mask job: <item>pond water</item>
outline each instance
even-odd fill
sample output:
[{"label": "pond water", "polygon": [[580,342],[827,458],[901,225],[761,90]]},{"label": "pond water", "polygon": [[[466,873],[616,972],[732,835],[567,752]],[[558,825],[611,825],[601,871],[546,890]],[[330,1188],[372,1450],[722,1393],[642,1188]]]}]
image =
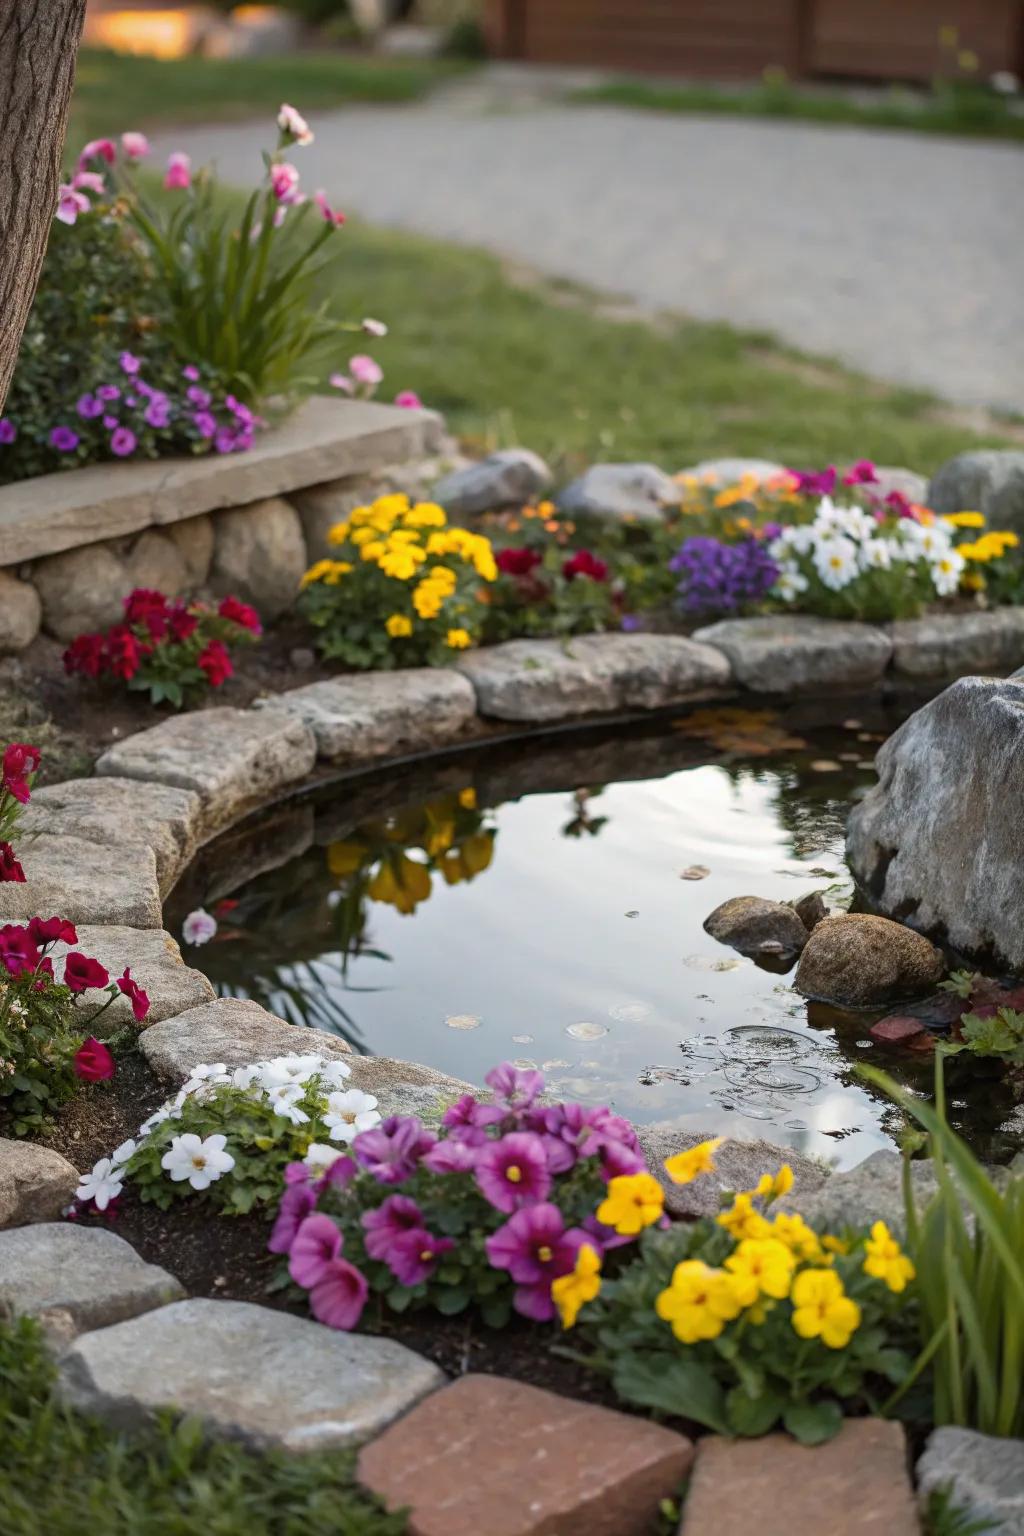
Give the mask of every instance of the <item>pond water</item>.
[{"label": "pond water", "polygon": [[[744,893],[790,900],[816,889],[849,895],[843,827],[851,802],[874,781],[873,755],[901,714],[877,702],[845,701],[823,727],[821,703],[783,712],[714,708],[618,730],[537,738],[348,781],[229,835],[204,851],[168,905],[172,930],[194,905],[214,910],[221,926],[212,944],[185,952],[225,995],[252,996],[281,1016],[341,1033],[360,1051],[422,1061],[474,1082],[503,1058],[542,1068],[555,1094],[610,1105],[635,1121],[671,1120],[688,1129],[765,1137],[849,1166],[890,1141],[900,1126],[894,1110],[856,1079],[857,1063],[870,1058],[927,1091],[930,1062],[879,1051],[866,1037],[875,1015],[845,1014],[803,1001],[785,976],[761,968],[705,935],[702,921],[719,902]],[[987,1104],[984,1130],[995,1131],[1001,1107]]]}]

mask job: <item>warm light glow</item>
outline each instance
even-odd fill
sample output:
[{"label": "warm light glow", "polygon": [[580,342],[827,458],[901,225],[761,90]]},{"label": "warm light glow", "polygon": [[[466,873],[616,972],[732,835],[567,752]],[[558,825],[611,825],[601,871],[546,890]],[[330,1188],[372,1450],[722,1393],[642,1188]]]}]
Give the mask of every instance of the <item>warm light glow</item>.
[{"label": "warm light glow", "polygon": [[177,58],[194,51],[202,18],[198,13],[184,10],[125,10],[88,15],[86,23],[85,40],[90,45],[110,48],[119,52],[163,58]]}]

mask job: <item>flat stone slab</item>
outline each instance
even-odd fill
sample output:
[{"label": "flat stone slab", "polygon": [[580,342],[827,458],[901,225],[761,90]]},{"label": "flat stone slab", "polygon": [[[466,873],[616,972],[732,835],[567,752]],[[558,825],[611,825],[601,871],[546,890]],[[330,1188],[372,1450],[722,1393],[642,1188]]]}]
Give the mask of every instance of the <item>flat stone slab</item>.
[{"label": "flat stone slab", "polygon": [[216,708],[196,711],[171,718],[108,749],[97,762],[96,774],[172,785],[196,793],[200,801],[198,835],[201,842],[255,808],[267,804],[286,787],[308,776],[315,762],[316,748],[313,736],[301,720],[280,712]]},{"label": "flat stone slab", "polygon": [[314,734],[319,759],[332,763],[356,763],[420,750],[455,738],[476,714],[476,697],[470,682],[458,671],[436,667],[344,676],[314,683],[259,702],[262,708],[274,712],[282,711],[302,721]]},{"label": "flat stone slab", "polygon": [[687,1438],[645,1420],[572,1400],[506,1378],[469,1374],[419,1406],[359,1453],[359,1480],[393,1509],[409,1506],[408,1536],[623,1536],[642,1536],[653,1528],[661,1500],[674,1496],[693,1459],[693,1446]]},{"label": "flat stone slab", "polygon": [[107,1228],[84,1226],[68,1221],[24,1226],[0,1232],[0,1315],[31,1316],[68,1338],[83,1331],[102,1329],[177,1300],[185,1294],[178,1280],[161,1268],[145,1263],[130,1245]]},{"label": "flat stone slab", "polygon": [[[176,942],[170,934],[160,928],[138,929],[120,926],[77,925],[78,950],[98,960],[115,980],[129,966],[132,977],[148,995],[150,1002],[148,1021],[150,1026],[215,998],[214,988],[204,974],[186,965]],[[119,1026],[131,1023],[134,1017],[129,1000],[119,994],[103,1018]],[[89,989],[82,995],[84,1004],[98,1007],[106,998],[99,990]],[[69,945],[57,945],[54,955],[62,958],[68,951]]]},{"label": "flat stone slab", "polygon": [[717,650],[676,635],[586,635],[565,641],[519,639],[466,654],[455,664],[474,686],[480,713],[494,718],[517,721],[543,721],[626,708],[651,709],[706,697],[729,685],[731,674],[727,661]]},{"label": "flat stone slab", "polygon": [[321,397],[308,400],[279,426],[259,436],[246,453],[99,465],[37,477],[27,495],[24,485],[0,487],[0,553],[3,565],[14,565],[76,547],[180,521],[221,508],[237,507],[327,480],[365,473],[401,460],[425,456],[439,445],[444,426],[436,413]]},{"label": "flat stone slab", "polygon": [[764,1173],[775,1174],[783,1164],[789,1164],[794,1176],[793,1190],[802,1197],[811,1198],[831,1177],[825,1165],[794,1150],[761,1140],[724,1139],[713,1155],[715,1170],[683,1185],[673,1183],[664,1169],[665,1159],[714,1138],[714,1133],[691,1131],[669,1120],[636,1126],[636,1132],[650,1170],[660,1181],[666,1193],[665,1207],[673,1216],[690,1218],[718,1215],[725,1194],[753,1188]]},{"label": "flat stone slab", "polygon": [[209,1433],[259,1447],[278,1446],[295,1453],[358,1445],[444,1383],[444,1375],[435,1365],[392,1340],[331,1330],[315,1322],[248,1303],[193,1298],[80,1338],[59,1363],[58,1393],[69,1406],[99,1415],[121,1430],[169,1409],[199,1420]]},{"label": "flat stone slab", "polygon": [[861,686],[875,683],[884,673],[892,652],[892,641],[886,632],[872,625],[799,615],[724,620],[696,631],[693,639],[718,649],[730,662],[735,679],[745,687],[760,693],[789,693],[843,686]]},{"label": "flat stone slab", "polygon": [[916,1466],[918,1490],[922,1511],[926,1510],[931,1493],[951,1484],[951,1503],[979,1525],[988,1522],[993,1536],[1024,1536],[1024,1441],[993,1437],[957,1427],[943,1427],[933,1431]]},{"label": "flat stone slab", "polygon": [[229,1069],[285,1054],[315,1052],[327,1058],[350,1057],[352,1047],[338,1037],[281,1020],[251,1000],[222,998],[201,1004],[143,1030],[139,1045],[153,1071],[162,1079],[176,1086],[185,1081],[197,1064],[223,1062]]},{"label": "flat stone slab", "polygon": [[888,626],[893,645],[892,667],[897,675],[913,678],[955,677],[967,674],[1010,671],[1024,663],[1024,608],[1003,607],[987,612],[927,616],[920,619],[894,622]]},{"label": "flat stone slab", "polygon": [[382,1115],[401,1114],[415,1115],[426,1122],[437,1122],[445,1109],[466,1093],[480,1094],[481,1090],[466,1082],[427,1066],[394,1058],[352,1055],[348,1060],[352,1069],[350,1085],[375,1096]]},{"label": "flat stone slab", "polygon": [[17,852],[25,873],[25,883],[0,883],[0,921],[24,921],[35,914],[46,917],[58,915],[74,923],[119,924],[141,929],[159,927],[163,922],[155,856],[151,848],[140,844],[105,846],[74,836],[44,836],[18,843]]},{"label": "flat stone slab", "polygon": [[700,1440],[694,1472],[687,1493],[679,1536],[784,1536],[798,1532],[826,1536],[921,1536],[907,1465],[904,1431],[898,1423],[872,1419],[847,1419],[836,1437],[823,1445],[807,1448],[784,1434],[733,1440],[711,1435]]},{"label": "flat stone slab", "polygon": [[57,1220],[73,1199],[79,1178],[78,1172],[68,1160],[54,1150],[25,1140],[0,1138],[0,1229]]},{"label": "flat stone slab", "polygon": [[200,817],[199,795],[175,786],[123,778],[108,777],[72,780],[35,790],[21,822],[25,832],[70,836],[105,847],[145,847],[153,850],[161,893],[166,895],[194,853]]}]

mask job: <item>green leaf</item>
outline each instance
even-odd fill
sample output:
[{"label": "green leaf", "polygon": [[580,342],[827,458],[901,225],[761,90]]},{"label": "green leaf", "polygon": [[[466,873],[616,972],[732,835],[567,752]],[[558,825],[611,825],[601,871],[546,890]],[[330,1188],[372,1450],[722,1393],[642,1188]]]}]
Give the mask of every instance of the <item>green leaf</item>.
[{"label": "green leaf", "polygon": [[407,1310],[411,1303],[412,1297],[409,1289],[399,1285],[395,1285],[388,1290],[385,1297],[386,1303],[390,1310],[401,1313]]},{"label": "green leaf", "polygon": [[441,1290],[437,1293],[435,1303],[437,1310],[447,1316],[455,1315],[465,1310],[471,1299],[468,1290],[462,1287],[450,1287]]},{"label": "green leaf", "polygon": [[723,1390],[709,1369],[695,1359],[674,1359],[663,1354],[644,1354],[635,1351],[616,1360],[613,1375],[615,1390],[625,1400],[674,1416],[690,1419],[722,1434],[730,1433]]},{"label": "green leaf", "polygon": [[785,1408],[782,1417],[785,1428],[802,1444],[810,1446],[821,1444],[833,1438],[841,1428],[843,1420],[842,1412],[836,1401],[822,1400],[817,1402],[792,1404]]},{"label": "green leaf", "polygon": [[766,1390],[757,1396],[752,1396],[740,1386],[730,1391],[726,1399],[726,1412],[730,1431],[738,1436],[755,1437],[765,1434],[775,1425],[783,1410],[782,1400],[774,1393]]}]

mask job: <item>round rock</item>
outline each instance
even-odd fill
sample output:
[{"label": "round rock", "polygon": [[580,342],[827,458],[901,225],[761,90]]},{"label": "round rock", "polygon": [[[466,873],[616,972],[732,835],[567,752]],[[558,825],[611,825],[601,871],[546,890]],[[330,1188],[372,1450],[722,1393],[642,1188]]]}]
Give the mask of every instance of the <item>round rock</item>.
[{"label": "round rock", "polygon": [[739,896],[726,901],[714,910],[704,922],[704,928],[712,937],[745,955],[772,954],[800,954],[809,935],[803,921],[793,908],[782,903],[755,896]]},{"label": "round rock", "polygon": [[39,595],[30,583],[21,581],[0,570],[0,655],[22,651],[34,640],[39,631],[42,611]]},{"label": "round rock", "polygon": [[946,971],[941,953],[921,935],[898,923],[870,914],[846,914],[822,920],[807,939],[794,980],[795,988],[806,997],[854,1008],[879,1006],[900,998],[922,994],[935,986]]}]

